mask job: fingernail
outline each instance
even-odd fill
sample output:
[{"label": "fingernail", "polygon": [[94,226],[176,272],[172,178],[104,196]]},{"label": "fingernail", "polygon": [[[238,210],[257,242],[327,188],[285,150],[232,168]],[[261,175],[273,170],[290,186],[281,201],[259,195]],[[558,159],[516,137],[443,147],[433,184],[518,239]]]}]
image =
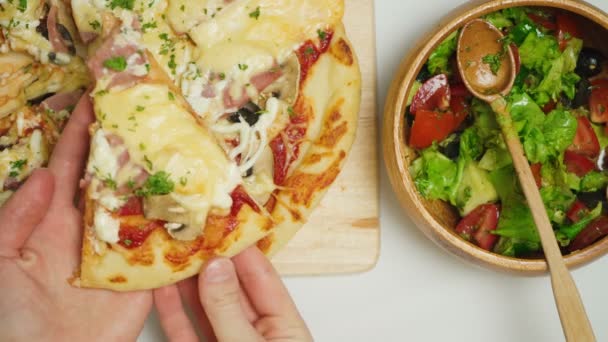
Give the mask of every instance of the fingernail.
[{"label": "fingernail", "polygon": [[224,258],[218,258],[211,261],[207,266],[204,272],[204,277],[205,281],[212,283],[218,283],[223,282],[227,280],[231,277],[231,260]]}]

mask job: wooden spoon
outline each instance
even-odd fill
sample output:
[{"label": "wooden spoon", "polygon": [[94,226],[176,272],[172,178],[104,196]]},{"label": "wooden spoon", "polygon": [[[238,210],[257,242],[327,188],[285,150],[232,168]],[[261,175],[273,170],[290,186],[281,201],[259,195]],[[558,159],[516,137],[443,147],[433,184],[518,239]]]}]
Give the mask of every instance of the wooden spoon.
[{"label": "wooden spoon", "polygon": [[529,165],[511,119],[504,96],[510,92],[516,76],[516,67],[513,51],[503,44],[503,35],[498,29],[485,20],[475,19],[466,24],[461,31],[458,41],[457,59],[459,71],[465,85],[473,95],[489,103],[497,116],[497,120],[513,160],[514,166],[538,231],[551,276],[553,292],[565,336],[568,341],[595,341],[593,331],[574,281],[565,265],[546,211]]}]

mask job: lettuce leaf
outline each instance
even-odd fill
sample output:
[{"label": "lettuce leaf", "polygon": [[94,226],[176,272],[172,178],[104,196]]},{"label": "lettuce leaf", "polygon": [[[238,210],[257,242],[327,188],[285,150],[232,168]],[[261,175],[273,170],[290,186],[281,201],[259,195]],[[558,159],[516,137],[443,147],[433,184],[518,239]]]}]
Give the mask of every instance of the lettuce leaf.
[{"label": "lettuce leaf", "polygon": [[522,140],[523,147],[527,157],[532,163],[545,163],[549,158],[560,156],[563,152],[572,142],[576,133],[577,121],[570,112],[563,110],[554,110],[546,116],[537,104],[525,93],[515,94],[510,97],[509,108],[515,128]]},{"label": "lettuce leaf", "polygon": [[568,210],[576,198],[576,197],[567,187],[551,186],[545,186],[540,191],[541,196],[549,218],[553,222],[559,224],[563,224]]},{"label": "lettuce leaf", "polygon": [[556,237],[561,246],[568,246],[573,239],[592,221],[601,215],[602,211],[602,203],[600,202],[597,206],[584,217],[577,222],[571,225],[563,226],[558,229],[556,233]]},{"label": "lettuce leaf", "polygon": [[429,72],[433,75],[444,73],[450,75],[452,72],[450,65],[449,60],[455,52],[457,47],[457,38],[460,30],[456,30],[445,39],[431,54],[427,62],[427,68]]},{"label": "lettuce leaf", "polygon": [[422,196],[428,199],[439,199],[448,201],[458,180],[458,168],[457,164],[436,150],[436,147],[433,146],[422,151],[421,156],[414,161],[410,169],[415,185]]},{"label": "lettuce leaf", "polygon": [[490,173],[490,178],[496,190],[501,201],[501,213],[497,228],[493,233],[504,237],[511,238],[532,243],[539,243],[540,239],[531,213],[520,187],[513,166],[510,165],[505,167],[495,170]]}]

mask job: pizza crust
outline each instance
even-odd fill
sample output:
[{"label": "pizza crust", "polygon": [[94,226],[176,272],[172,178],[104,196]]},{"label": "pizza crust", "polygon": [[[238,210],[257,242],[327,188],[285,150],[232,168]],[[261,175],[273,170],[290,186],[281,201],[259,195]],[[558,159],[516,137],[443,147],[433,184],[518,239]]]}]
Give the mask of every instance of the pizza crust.
[{"label": "pizza crust", "polygon": [[343,23],[334,28],[334,35],[328,52],[322,55],[310,71],[298,100],[306,102],[303,106],[311,105],[315,117],[307,132],[307,141],[300,146],[301,152],[290,174],[282,188],[274,193],[274,199],[269,202],[273,219],[277,223],[272,232],[256,245],[270,258],[285,246],[303,225],[319,203],[340,172],[348,156],[356,135],[361,97],[361,75],[357,57],[346,35]]},{"label": "pizza crust", "polygon": [[[204,237],[192,242],[182,242],[171,239],[165,229],[160,228],[153,231],[147,238],[142,246],[131,250],[116,244],[110,244],[98,242],[92,225],[95,205],[88,195],[84,220],[85,225],[80,273],[72,282],[73,286],[88,288],[102,288],[117,291],[127,291],[151,289],[162,287],[190,277],[198,273],[205,262],[213,256],[218,255],[230,257],[243,250],[268,234],[272,223],[269,217],[257,213],[248,206],[244,206],[238,215],[239,225],[215,246],[208,246],[212,242],[206,241]],[[190,255],[189,250],[200,248],[199,250]],[[97,242],[101,244],[96,247]],[[210,228],[209,224],[206,229]]]}]

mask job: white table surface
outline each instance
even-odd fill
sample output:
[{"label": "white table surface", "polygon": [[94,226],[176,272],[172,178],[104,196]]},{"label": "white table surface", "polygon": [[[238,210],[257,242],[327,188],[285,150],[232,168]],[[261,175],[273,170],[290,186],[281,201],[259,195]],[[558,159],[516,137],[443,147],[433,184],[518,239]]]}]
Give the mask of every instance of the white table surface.
[{"label": "white table surface", "polygon": [[[373,270],[358,275],[286,278],[285,282],[317,341],[468,341],[557,341],[564,340],[552,295],[548,277],[524,278],[505,275],[477,268],[464,263],[439,249],[422,235],[400,208],[388,181],[382,162],[380,166],[381,188],[381,249],[379,261]],[[375,8],[377,47],[378,102],[380,120],[387,89],[400,60],[418,37],[433,27],[435,22],[453,7],[466,1],[460,0],[376,0]],[[574,276],[599,342],[608,340],[608,256],[573,272]],[[153,312],[140,337],[139,341],[165,341]],[[608,12],[608,0],[588,0],[593,4]]]}]

